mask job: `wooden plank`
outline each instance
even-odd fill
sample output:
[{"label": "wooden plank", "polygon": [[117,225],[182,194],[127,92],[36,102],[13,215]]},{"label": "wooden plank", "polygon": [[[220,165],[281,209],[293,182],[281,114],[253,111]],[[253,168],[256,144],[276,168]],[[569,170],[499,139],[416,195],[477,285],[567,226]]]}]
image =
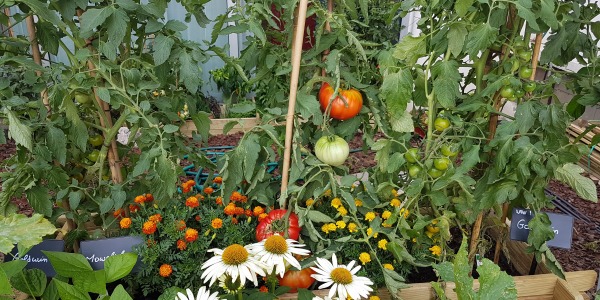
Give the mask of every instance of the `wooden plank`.
[{"label": "wooden plank", "polygon": [[583,298],[579,291],[575,290],[571,287],[567,281],[560,279],[558,279],[555,286],[553,298],[555,300],[583,300]]},{"label": "wooden plank", "polygon": [[[210,128],[209,133],[212,135],[216,135],[223,134],[223,129],[228,122],[237,121],[240,123],[234,125],[232,129],[227,133],[230,134],[249,131],[260,123],[260,119],[256,117],[252,118],[226,119],[212,119]],[[180,131],[184,136],[188,137],[192,137],[192,132],[196,130],[195,124],[191,121],[186,121],[186,123],[180,127]]]}]

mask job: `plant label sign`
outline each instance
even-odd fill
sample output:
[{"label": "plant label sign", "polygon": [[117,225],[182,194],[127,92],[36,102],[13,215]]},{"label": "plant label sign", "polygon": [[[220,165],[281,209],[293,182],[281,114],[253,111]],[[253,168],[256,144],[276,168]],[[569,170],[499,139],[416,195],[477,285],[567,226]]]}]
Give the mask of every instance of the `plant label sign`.
[{"label": "plant label sign", "polygon": [[36,268],[41,270],[49,277],[53,277],[56,273],[49,260],[41,251],[51,251],[60,252],[64,251],[64,240],[52,240],[44,240],[39,244],[32,247],[28,252],[21,256],[18,252],[17,246],[14,248],[10,255],[5,256],[5,259],[8,261],[15,259],[19,259],[27,262],[26,268],[31,269]]},{"label": "plant label sign", "polygon": [[[551,225],[555,235],[553,239],[547,242],[547,246],[568,249],[572,248],[571,247],[574,217],[564,214],[546,213],[551,221]],[[527,241],[529,233],[528,223],[533,218],[534,214],[532,210],[519,208],[513,208],[510,235],[510,240]]]},{"label": "plant label sign", "polygon": [[[128,236],[123,237],[111,238],[97,240],[81,241],[80,246],[81,254],[84,255],[94,270],[99,270],[104,269],[104,262],[108,257],[129,252],[133,252],[134,247],[142,243],[142,239],[140,237]],[[141,260],[138,256],[138,260],[132,272],[139,270],[141,266]]]}]

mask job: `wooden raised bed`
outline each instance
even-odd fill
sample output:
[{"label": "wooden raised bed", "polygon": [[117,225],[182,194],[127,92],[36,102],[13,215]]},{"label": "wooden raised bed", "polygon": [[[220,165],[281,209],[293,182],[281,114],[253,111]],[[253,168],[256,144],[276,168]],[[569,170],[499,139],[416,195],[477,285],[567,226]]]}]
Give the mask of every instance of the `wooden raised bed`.
[{"label": "wooden raised bed", "polygon": [[[233,126],[233,128],[227,133],[230,134],[240,132],[245,132],[260,124],[260,118],[256,117],[251,118],[241,118],[237,119],[233,118],[219,119],[211,119],[210,131],[208,132],[213,135],[223,134],[223,129],[227,123],[237,121],[238,123]],[[192,121],[186,121],[186,123],[180,128],[180,132],[185,136],[192,137],[192,132],[196,131],[196,127]]]},{"label": "wooden raised bed", "polygon": [[[527,300],[531,300],[535,299],[548,300],[591,299],[584,293],[595,286],[597,277],[596,271],[589,270],[587,271],[567,272],[565,281],[552,274],[547,274],[527,276],[518,276],[514,277],[515,284],[518,295],[518,299]],[[407,300],[424,300],[437,299],[430,283],[417,283],[411,284],[409,288],[403,289],[399,292],[398,297]],[[458,299],[454,291],[455,284],[451,282],[447,282],[445,289],[446,295],[449,299]],[[382,299],[393,299],[387,290],[380,290],[378,296]],[[317,296],[323,297],[328,295],[329,290],[318,290],[313,292]],[[278,299],[297,299],[297,294],[284,294]],[[476,290],[479,286],[478,280],[474,280],[474,287]]]}]

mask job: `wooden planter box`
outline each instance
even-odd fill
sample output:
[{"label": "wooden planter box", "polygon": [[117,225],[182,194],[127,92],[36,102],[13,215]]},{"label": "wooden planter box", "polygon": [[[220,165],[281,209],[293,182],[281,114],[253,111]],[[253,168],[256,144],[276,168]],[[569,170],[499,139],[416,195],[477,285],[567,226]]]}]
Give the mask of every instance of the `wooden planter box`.
[{"label": "wooden planter box", "polygon": [[[228,133],[229,134],[248,131],[252,128],[260,124],[260,120],[257,116],[252,118],[241,118],[237,119],[233,118],[217,119],[212,119],[209,134],[214,135],[223,134],[223,130],[226,124],[232,122],[240,122],[234,126]],[[188,137],[192,137],[192,132],[196,131],[196,127],[192,121],[188,120],[180,129],[180,131],[183,135]]]},{"label": "wooden planter box", "polygon": [[[527,300],[531,300],[535,299],[548,300],[591,299],[584,293],[595,287],[597,275],[596,271],[591,270],[587,271],[567,272],[565,281],[552,274],[547,274],[527,276],[516,276],[514,279],[518,295],[518,299]],[[398,297],[407,300],[424,300],[437,299],[430,283],[417,283],[411,284],[409,288],[403,289],[399,292]],[[446,284],[445,291],[448,299],[458,299],[454,291],[455,285],[452,281]],[[393,299],[387,290],[381,289],[378,296],[382,299]],[[329,290],[318,290],[313,292],[317,296],[323,297],[328,295]],[[296,299],[298,295],[289,293],[281,296],[279,299]],[[474,287],[476,290],[479,286],[478,280],[474,280]]]}]

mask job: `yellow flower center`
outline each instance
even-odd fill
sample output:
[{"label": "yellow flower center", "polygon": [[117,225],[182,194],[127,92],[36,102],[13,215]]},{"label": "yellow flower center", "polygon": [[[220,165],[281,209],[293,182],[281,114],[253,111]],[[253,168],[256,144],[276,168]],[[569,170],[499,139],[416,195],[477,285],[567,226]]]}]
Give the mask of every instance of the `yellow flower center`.
[{"label": "yellow flower center", "polygon": [[271,253],[278,254],[283,254],[287,252],[288,248],[288,246],[286,240],[282,236],[278,235],[274,235],[267,238],[264,245],[266,250]]},{"label": "yellow flower center", "polygon": [[347,285],[351,283],[352,283],[352,274],[348,270],[344,268],[339,267],[334,269],[333,269],[330,274],[331,277],[334,282],[340,284]]},{"label": "yellow flower center", "polygon": [[224,249],[222,256],[222,259],[225,264],[230,265],[240,265],[248,260],[248,253],[246,249],[242,246],[238,244],[233,244]]}]

